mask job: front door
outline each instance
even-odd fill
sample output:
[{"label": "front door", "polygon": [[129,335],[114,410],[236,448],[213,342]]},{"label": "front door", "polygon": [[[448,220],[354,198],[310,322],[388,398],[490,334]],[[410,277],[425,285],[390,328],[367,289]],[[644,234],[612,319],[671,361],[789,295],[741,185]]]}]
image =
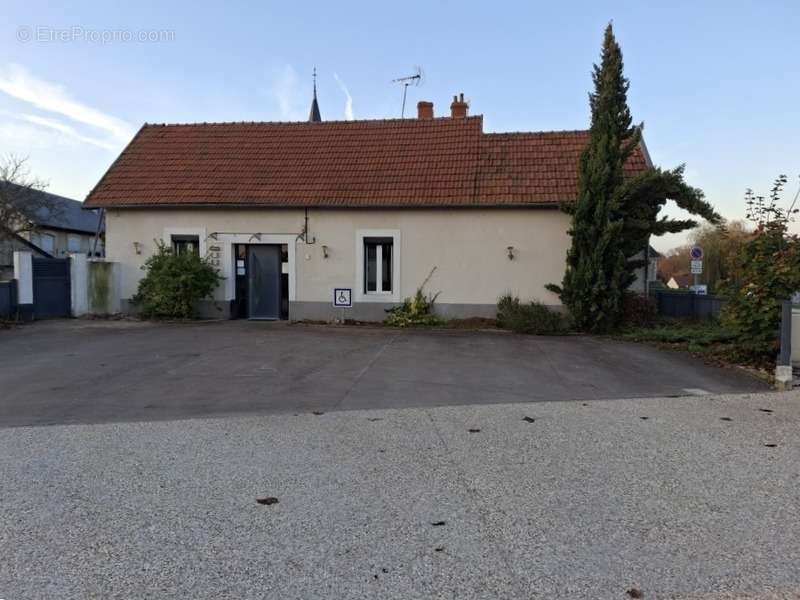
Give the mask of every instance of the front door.
[{"label": "front door", "polygon": [[270,245],[256,244],[247,246],[248,278],[248,318],[253,319],[262,319],[275,320],[280,319],[281,303],[281,249],[279,245]]}]

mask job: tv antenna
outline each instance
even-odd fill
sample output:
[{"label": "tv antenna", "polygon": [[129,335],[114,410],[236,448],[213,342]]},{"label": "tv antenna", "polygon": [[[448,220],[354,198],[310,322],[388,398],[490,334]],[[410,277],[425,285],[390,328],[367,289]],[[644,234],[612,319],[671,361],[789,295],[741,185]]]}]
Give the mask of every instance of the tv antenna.
[{"label": "tv antenna", "polygon": [[404,111],[406,102],[407,90],[410,85],[417,87],[424,81],[424,75],[420,66],[415,66],[415,72],[413,75],[397,78],[392,80],[393,83],[399,83],[403,84],[403,95],[401,113],[401,118],[404,118]]}]

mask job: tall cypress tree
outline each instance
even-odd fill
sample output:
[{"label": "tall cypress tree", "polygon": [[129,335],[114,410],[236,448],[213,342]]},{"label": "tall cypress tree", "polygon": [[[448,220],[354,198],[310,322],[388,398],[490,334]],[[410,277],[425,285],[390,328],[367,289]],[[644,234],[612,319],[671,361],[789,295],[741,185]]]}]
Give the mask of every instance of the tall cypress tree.
[{"label": "tall cypress tree", "polygon": [[696,226],[694,219],[676,220],[657,216],[667,199],[673,199],[677,205],[714,223],[721,219],[704,199],[702,191],[688,186],[683,180],[683,166],[667,172],[654,167],[625,182],[622,168],[641,142],[641,127],[634,127],[627,102],[628,80],[624,77],[622,53],[609,23],[605,31],[600,64],[593,68],[594,91],[590,95],[591,120],[590,139],[580,159],[577,202],[563,207],[573,217],[569,233],[572,237],[562,286],[550,285],[546,287],[558,294],[580,330],[598,333],[606,332],[618,325],[622,316],[623,302],[628,287],[635,279],[634,271],[646,262],[640,258],[652,235],[679,232]]},{"label": "tall cypress tree", "polygon": [[632,126],[632,118],[627,103],[628,80],[623,76],[622,54],[610,23],[605,32],[600,65],[595,65],[593,72],[594,92],[590,94],[591,121],[590,140],[580,159],[577,202],[564,208],[572,215],[572,245],[567,255],[567,265],[562,287],[556,288],[580,330],[598,332],[608,331],[616,325],[621,313],[625,289],[626,257],[620,241],[625,222],[615,192],[623,184],[623,166],[634,150],[640,138],[639,130]]}]

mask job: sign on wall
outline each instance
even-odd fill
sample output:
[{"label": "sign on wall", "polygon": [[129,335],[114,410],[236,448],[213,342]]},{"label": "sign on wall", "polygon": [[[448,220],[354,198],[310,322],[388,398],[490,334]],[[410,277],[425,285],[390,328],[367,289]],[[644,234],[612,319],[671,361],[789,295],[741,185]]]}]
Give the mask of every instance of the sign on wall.
[{"label": "sign on wall", "polygon": [[334,288],[334,300],[333,304],[335,307],[346,308],[352,307],[352,288]]}]

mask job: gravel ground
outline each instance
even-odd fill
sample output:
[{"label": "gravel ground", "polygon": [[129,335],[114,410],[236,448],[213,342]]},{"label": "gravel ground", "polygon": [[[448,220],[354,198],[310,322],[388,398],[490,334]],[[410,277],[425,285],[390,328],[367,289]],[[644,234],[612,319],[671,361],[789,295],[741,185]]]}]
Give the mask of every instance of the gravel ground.
[{"label": "gravel ground", "polygon": [[[629,590],[640,590],[644,598],[800,598],[800,393],[579,402],[569,402],[346,412],[135,423],[0,429],[0,599],[64,598],[330,599],[369,598],[630,598]],[[255,498],[276,496],[278,504],[259,505]]]}]

